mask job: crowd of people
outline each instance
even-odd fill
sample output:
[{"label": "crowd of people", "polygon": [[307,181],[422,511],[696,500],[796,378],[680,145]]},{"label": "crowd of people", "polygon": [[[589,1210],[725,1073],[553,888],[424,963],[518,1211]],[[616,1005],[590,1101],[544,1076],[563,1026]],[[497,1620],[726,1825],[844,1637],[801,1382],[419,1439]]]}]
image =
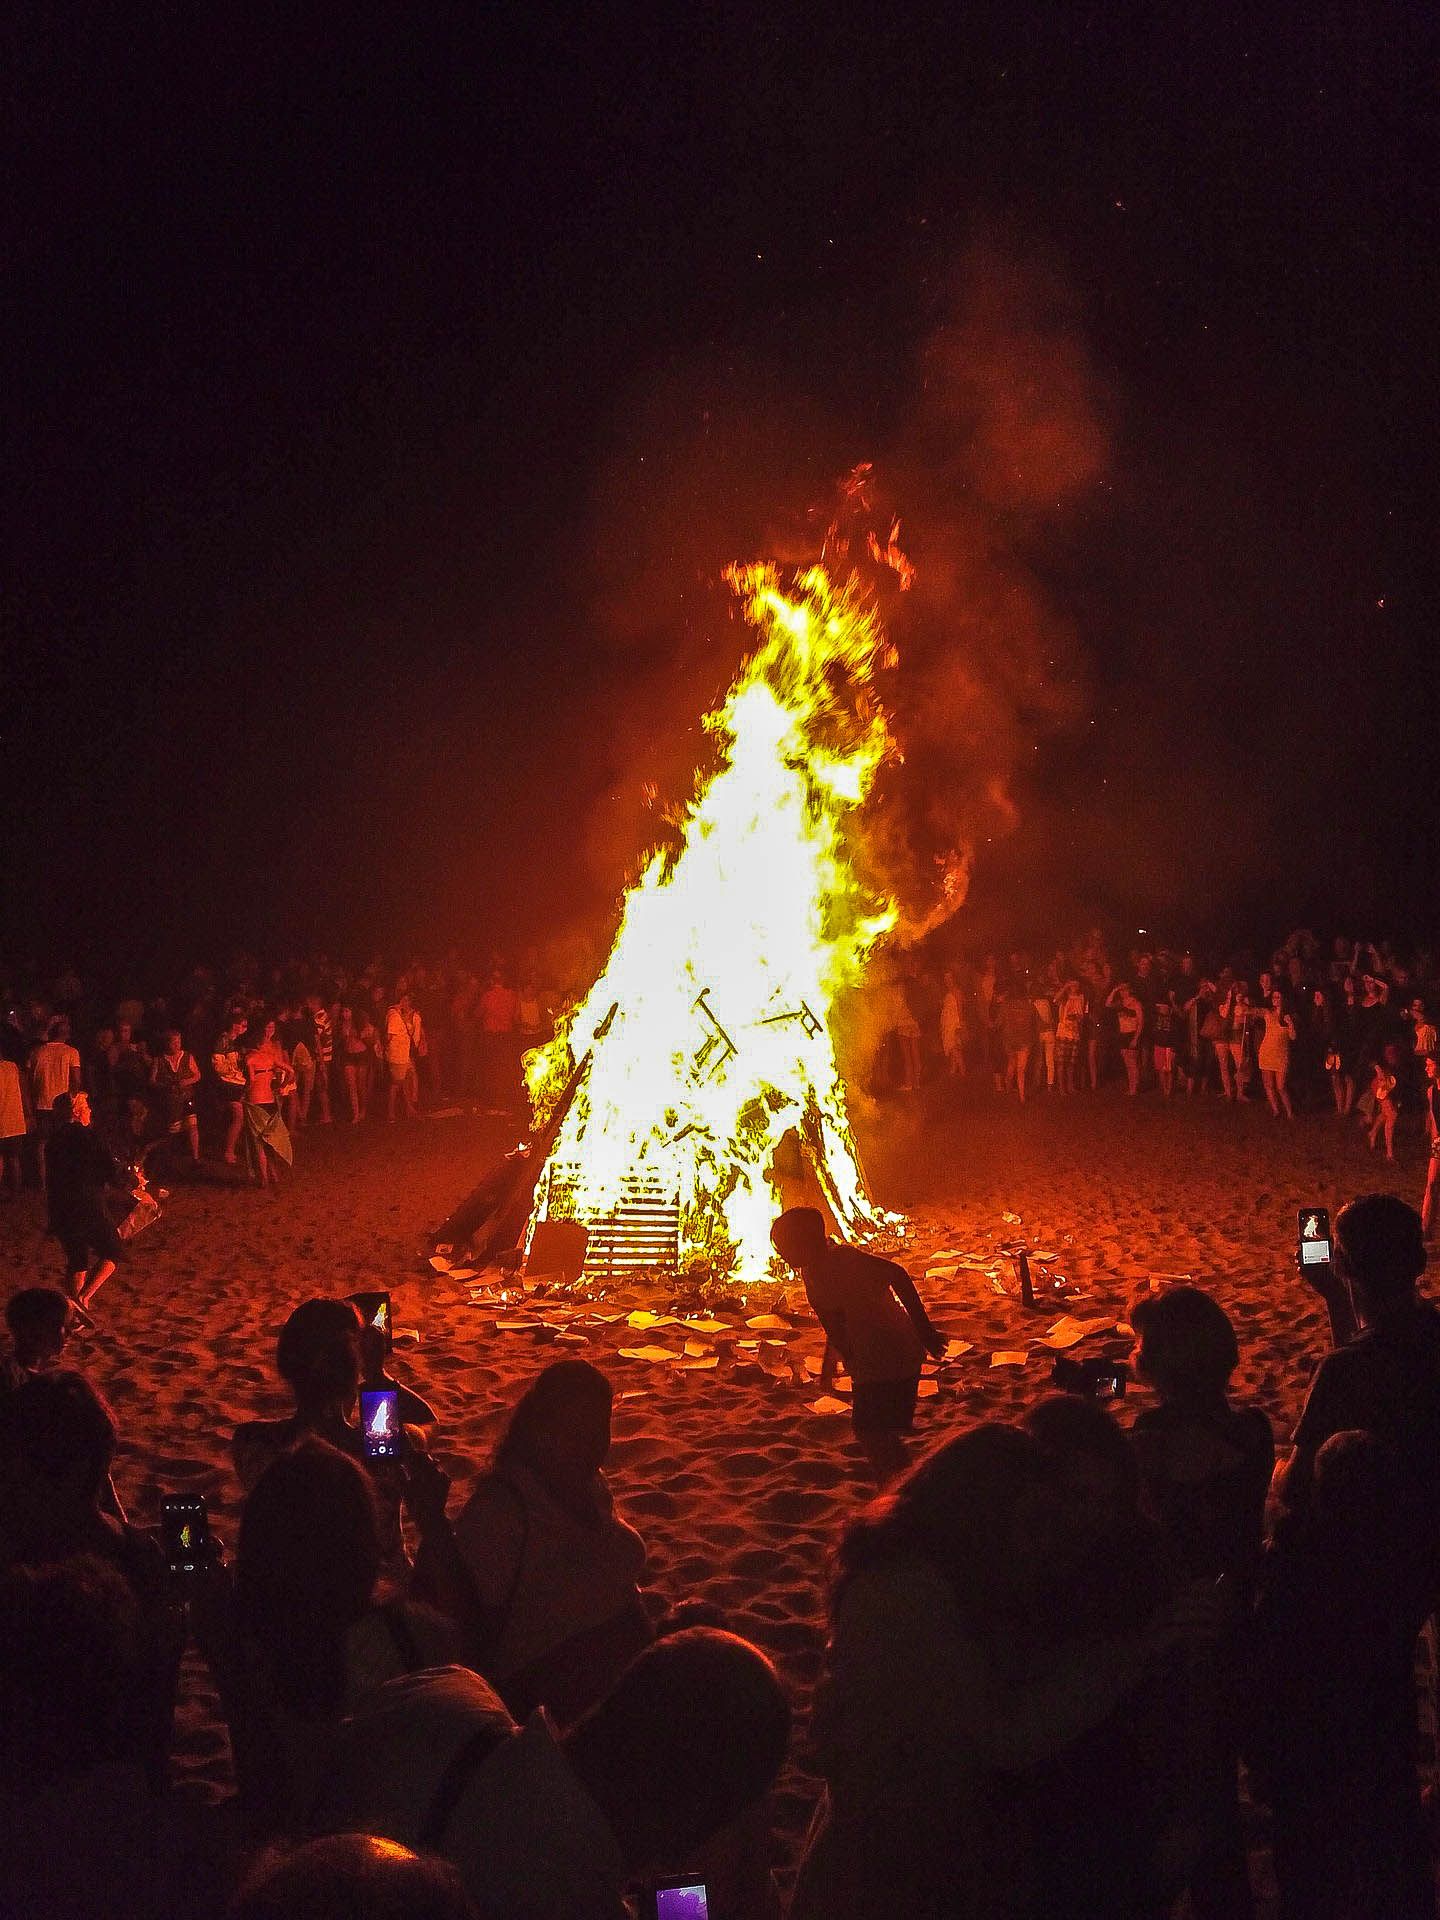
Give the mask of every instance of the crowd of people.
[{"label": "crowd of people", "polygon": [[1277,1118],[1294,1119],[1297,1104],[1362,1116],[1373,1145],[1380,1137],[1392,1159],[1396,1117],[1422,1105],[1437,1049],[1440,973],[1436,955],[1336,936],[1329,945],[1299,929],[1264,959],[1242,952],[1224,960],[1162,945],[1113,951],[1098,928],[1039,959],[1024,949],[935,962],[916,957],[892,967],[879,1078],[894,1091],[912,1091],[928,1078],[980,1079],[1023,1100],[1038,1093],[1070,1095],[1114,1084],[1133,1097],[1151,1089],[1163,1099],[1209,1093],[1237,1102],[1263,1099]]},{"label": "crowd of people", "polygon": [[[645,1586],[646,1545],[607,1482],[613,1390],[603,1371],[567,1356],[533,1378],[459,1500],[435,1456],[446,1440],[432,1407],[394,1375],[383,1337],[348,1299],[313,1297],[288,1316],[274,1356],[292,1411],[236,1430],[231,1453],[244,1507],[228,1554],[200,1528],[180,1550],[127,1519],[111,1478],[118,1427],[98,1385],[69,1363],[78,1322],[64,1294],[30,1286],[7,1302],[11,1346],[0,1379],[0,1791],[9,1839],[0,1856],[0,1912],[46,1916],[233,1913],[242,1920],[433,1915],[439,1920],[621,1920],[629,1896],[659,1876],[706,1884],[714,1920],[778,1915],[765,1800],[792,1747],[792,1706],[770,1661],[694,1594],[667,1608]],[[1336,1217],[1333,1263],[1302,1267],[1326,1303],[1332,1337],[1280,1462],[1267,1415],[1232,1398],[1238,1338],[1218,1302],[1192,1285],[1142,1293],[1131,1306],[1135,1373],[1150,1397],[1129,1428],[1087,1394],[1043,1398],[1020,1423],[959,1427],[912,1464],[903,1447],[924,1353],[944,1341],[902,1270],[829,1241],[811,1209],[782,1215],[773,1234],[855,1384],[856,1436],[901,1443],[867,1451],[886,1490],[843,1528],[828,1595],[829,1653],[810,1717],[809,1752],[823,1782],[789,1906],[794,1920],[1041,1920],[1041,1916],[1242,1916],[1251,1911],[1240,1789],[1268,1808],[1283,1920],[1405,1920],[1434,1911],[1431,1833],[1417,1775],[1414,1649],[1440,1594],[1440,1314],[1417,1290],[1427,1259],[1417,1214],[1393,1196],[1365,1195]],[[237,1787],[228,1845],[202,1844],[167,1792],[182,1652],[189,1641],[208,1664],[228,1728]],[[406,1444],[372,1457],[356,1410],[364,1393],[397,1392]]]},{"label": "crowd of people", "polygon": [[386,968],[377,962],[353,975],[320,957],[265,971],[242,959],[224,973],[195,967],[172,995],[105,1000],[68,968],[44,985],[23,990],[0,977],[0,1194],[13,1198],[28,1179],[48,1193],[51,1229],[64,1245],[74,1298],[87,1305],[122,1253],[122,1242],[99,1197],[106,1188],[143,1192],[151,1177],[173,1180],[198,1171],[205,1155],[262,1188],[276,1188],[294,1165],[295,1136],[306,1128],[414,1119],[421,1109],[462,1103],[500,1115],[527,1111],[521,1057],[553,1032],[555,997],[538,985],[533,967],[511,968],[495,956],[479,974],[453,960],[442,967]]}]

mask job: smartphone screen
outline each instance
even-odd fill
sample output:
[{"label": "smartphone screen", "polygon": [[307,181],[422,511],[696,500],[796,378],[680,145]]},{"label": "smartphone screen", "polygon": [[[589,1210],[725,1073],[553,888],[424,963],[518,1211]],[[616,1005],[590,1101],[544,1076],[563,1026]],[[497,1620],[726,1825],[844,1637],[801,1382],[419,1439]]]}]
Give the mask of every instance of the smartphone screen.
[{"label": "smartphone screen", "polygon": [[393,1350],[393,1329],[390,1292],[385,1291],[358,1292],[347,1297],[360,1314],[366,1326],[383,1334],[387,1353]]},{"label": "smartphone screen", "polygon": [[1332,1256],[1328,1210],[1320,1207],[1300,1209],[1298,1217],[1298,1239],[1302,1265],[1330,1264]]},{"label": "smartphone screen", "polygon": [[180,1574],[193,1574],[198,1570],[208,1552],[209,1538],[207,1501],[203,1495],[174,1495],[163,1498],[161,1506],[161,1531],[162,1547],[171,1571]]},{"label": "smartphone screen", "polygon": [[361,1391],[360,1398],[363,1454],[367,1460],[399,1459],[403,1449],[403,1435],[398,1408],[398,1391],[393,1388]]},{"label": "smartphone screen", "polygon": [[654,1920],[708,1920],[709,1913],[707,1887],[703,1881],[688,1881],[655,1888]]}]

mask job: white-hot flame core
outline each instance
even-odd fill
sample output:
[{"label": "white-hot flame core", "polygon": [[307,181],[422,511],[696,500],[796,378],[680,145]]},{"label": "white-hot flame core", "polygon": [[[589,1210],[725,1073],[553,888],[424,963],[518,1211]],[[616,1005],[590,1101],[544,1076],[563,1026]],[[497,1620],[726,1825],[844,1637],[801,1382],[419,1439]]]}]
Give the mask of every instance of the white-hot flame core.
[{"label": "white-hot flame core", "polygon": [[[682,817],[680,846],[656,851],[624,901],[621,923],[603,972],[548,1046],[527,1057],[527,1072],[540,1120],[552,1110],[572,1061],[592,1051],[590,1068],[562,1125],[538,1191],[534,1218],[601,1219],[615,1209],[636,1177],[679,1197],[681,1262],[757,1279],[768,1270],[775,1201],[768,1176],[774,1151],[790,1128],[798,1133],[840,1227],[863,1239],[889,1218],[872,1205],[857,1158],[831,1030],[836,996],[860,981],[868,954],[897,917],[893,902],[863,887],[846,855],[846,828],[893,744],[873,683],[888,651],[873,612],[816,566],[784,593],[773,568],[756,566],[728,576],[761,637],[719,709],[706,717],[719,762]],[[564,1194],[549,1178],[564,1169]]]}]

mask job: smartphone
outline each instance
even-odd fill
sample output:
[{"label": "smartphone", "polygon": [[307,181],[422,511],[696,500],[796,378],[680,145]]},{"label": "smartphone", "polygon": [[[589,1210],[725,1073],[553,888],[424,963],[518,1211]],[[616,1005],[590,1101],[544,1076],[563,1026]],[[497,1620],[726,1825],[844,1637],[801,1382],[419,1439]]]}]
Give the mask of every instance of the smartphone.
[{"label": "smartphone", "polygon": [[178,1574],[195,1574],[208,1556],[210,1545],[207,1501],[203,1495],[167,1495],[162,1499],[160,1526],[162,1547],[171,1572]]},{"label": "smartphone", "polygon": [[1066,1391],[1101,1401],[1106,1401],[1126,1397],[1130,1369],[1126,1362],[1102,1358],[1079,1359],[1061,1354],[1056,1356],[1052,1371],[1052,1382]]},{"label": "smartphone", "polygon": [[646,1920],[709,1920],[708,1892],[706,1882],[692,1876],[653,1883],[650,1889]]},{"label": "smartphone", "polygon": [[393,1350],[393,1325],[391,1307],[391,1296],[388,1291],[357,1292],[346,1298],[355,1306],[366,1326],[384,1334],[386,1354]]},{"label": "smartphone", "polygon": [[362,1389],[360,1399],[363,1455],[368,1460],[394,1460],[402,1456],[404,1441],[398,1405],[398,1391],[394,1388]]},{"label": "smartphone", "polygon": [[1328,1210],[1322,1207],[1302,1208],[1298,1215],[1298,1242],[1301,1265],[1308,1266],[1332,1263],[1332,1251]]}]

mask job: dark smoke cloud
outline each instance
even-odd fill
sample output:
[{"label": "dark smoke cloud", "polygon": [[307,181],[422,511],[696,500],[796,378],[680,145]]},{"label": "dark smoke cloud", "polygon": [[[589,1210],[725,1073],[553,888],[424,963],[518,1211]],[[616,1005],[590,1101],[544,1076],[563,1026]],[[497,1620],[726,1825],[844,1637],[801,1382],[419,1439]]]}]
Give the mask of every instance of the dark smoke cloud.
[{"label": "dark smoke cloud", "polygon": [[[885,772],[871,812],[869,855],[876,877],[898,894],[912,936],[936,921],[947,875],[953,911],[975,852],[1010,832],[1027,805],[1027,773],[1036,745],[1079,720],[1087,702],[1082,646],[1046,580],[1102,483],[1110,459],[1106,395],[1086,355],[1081,318],[1058,270],[1010,241],[988,240],[962,260],[936,322],[914,339],[887,421],[859,438],[848,395],[807,396],[795,379],[745,365],[674,366],[631,404],[615,453],[600,476],[587,542],[594,557],[594,612],[612,653],[603,745],[584,853],[597,887],[613,895],[663,828],[661,808],[685,801],[706,748],[699,715],[722,696],[749,638],[719,577],[729,560],[763,555],[796,565],[817,557],[824,537],[871,580],[901,661],[885,693],[904,760]],[[883,544],[894,516],[917,575],[908,592],[867,559],[865,533],[876,529]],[[871,486],[843,501],[836,482],[864,458],[874,462]]]}]

